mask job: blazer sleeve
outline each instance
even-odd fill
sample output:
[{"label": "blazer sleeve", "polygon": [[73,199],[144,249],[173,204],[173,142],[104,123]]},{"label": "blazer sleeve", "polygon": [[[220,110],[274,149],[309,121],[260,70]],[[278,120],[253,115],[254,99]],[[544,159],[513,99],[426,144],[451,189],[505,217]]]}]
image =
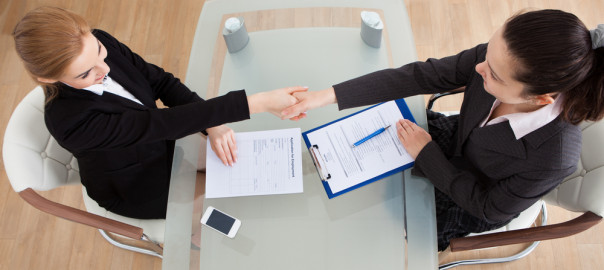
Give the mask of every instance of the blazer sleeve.
[{"label": "blazer sleeve", "polygon": [[246,96],[243,90],[229,92],[228,94],[205,101],[200,101],[167,108],[148,108],[143,110],[129,109],[108,109],[95,100],[89,101],[57,98],[46,105],[45,114],[46,125],[53,136],[68,150],[75,153],[91,150],[113,150],[138,144],[142,144],[166,140],[175,140],[207,128],[230,122],[249,119],[249,109]]},{"label": "blazer sleeve", "polygon": [[395,69],[387,69],[371,73],[333,86],[335,91],[337,102],[340,110],[355,107],[373,104],[420,94],[432,94],[455,89],[466,85],[475,71],[475,65],[483,61],[487,45],[482,44],[470,49],[463,51],[458,54],[440,59],[429,59],[424,62],[414,62]]},{"label": "blazer sleeve", "polygon": [[146,79],[152,88],[154,100],[160,99],[164,105],[170,107],[185,104],[192,102],[203,101],[200,97],[189,89],[177,78],[174,75],[155,65],[147,62],[137,54],[132,51],[128,47],[106,32],[95,28],[95,34],[103,36],[105,46],[111,46],[119,51],[123,56],[126,59],[136,67]]},{"label": "blazer sleeve", "polygon": [[432,140],[421,151],[415,161],[415,167],[423,176],[428,178],[433,185],[448,196],[459,206],[474,216],[492,223],[504,222],[511,219],[529,207],[554,188],[567,176],[575,171],[578,154],[570,152],[562,164],[558,163],[561,159],[551,160],[551,164],[529,171],[519,172],[497,182],[493,185],[489,186],[482,184],[491,181],[481,178],[485,176],[467,168],[461,168],[448,160],[437,144]]}]

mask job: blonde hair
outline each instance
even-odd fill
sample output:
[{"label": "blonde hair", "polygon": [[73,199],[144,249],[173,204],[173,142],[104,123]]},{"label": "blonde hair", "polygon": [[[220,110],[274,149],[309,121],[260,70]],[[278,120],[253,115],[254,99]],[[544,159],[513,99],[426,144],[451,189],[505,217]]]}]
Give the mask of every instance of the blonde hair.
[{"label": "blonde hair", "polygon": [[28,72],[36,82],[41,83],[46,95],[46,102],[50,101],[58,95],[58,82],[53,84],[39,82],[37,78],[57,79],[63,75],[67,68],[82,51],[84,46],[83,41],[83,37],[90,32],[90,28],[87,22],[80,16],[65,9],[54,7],[40,7],[29,12],[17,23],[12,34],[15,42],[15,47],[18,54],[22,60]]}]

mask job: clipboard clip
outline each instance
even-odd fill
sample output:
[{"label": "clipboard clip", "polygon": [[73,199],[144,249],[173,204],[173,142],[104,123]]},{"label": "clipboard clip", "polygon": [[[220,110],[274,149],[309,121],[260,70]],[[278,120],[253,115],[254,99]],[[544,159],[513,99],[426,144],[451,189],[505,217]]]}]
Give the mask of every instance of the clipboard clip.
[{"label": "clipboard clip", "polygon": [[325,164],[325,162],[322,156],[319,151],[319,147],[315,144],[310,147],[309,150],[310,153],[314,164],[317,169],[317,170],[322,181],[326,181],[330,179],[332,177],[331,176],[327,170],[326,166],[325,166],[321,164]]}]

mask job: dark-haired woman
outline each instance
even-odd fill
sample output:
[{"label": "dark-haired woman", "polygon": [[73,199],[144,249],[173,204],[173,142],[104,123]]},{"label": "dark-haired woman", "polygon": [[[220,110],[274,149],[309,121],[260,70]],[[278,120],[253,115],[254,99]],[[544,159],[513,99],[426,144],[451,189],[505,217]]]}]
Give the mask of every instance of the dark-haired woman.
[{"label": "dark-haired woman", "polygon": [[397,134],[410,155],[415,158],[414,174],[426,177],[435,185],[438,242],[439,251],[447,248],[450,239],[464,236],[472,232],[482,232],[503,226],[554,188],[567,176],[575,171],[581,148],[581,133],[577,124],[585,120],[600,120],[604,113],[604,50],[602,42],[603,27],[590,32],[575,15],[556,10],[540,10],[517,15],[511,18],[493,35],[488,44],[482,44],[453,56],[408,64],[397,69],[386,69],[335,85],[325,90],[294,94],[302,102],[283,111],[281,117],[297,119],[299,113],[336,102],[340,109],[372,104],[419,94],[437,93],[465,86],[465,95],[459,115],[429,120],[430,134],[407,120],[397,121]]}]

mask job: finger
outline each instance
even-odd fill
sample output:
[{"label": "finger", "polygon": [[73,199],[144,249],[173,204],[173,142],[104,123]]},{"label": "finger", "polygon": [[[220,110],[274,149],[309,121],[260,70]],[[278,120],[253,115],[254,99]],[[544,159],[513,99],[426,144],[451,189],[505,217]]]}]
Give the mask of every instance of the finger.
[{"label": "finger", "polygon": [[419,126],[415,123],[410,120],[406,119],[403,120],[411,127],[411,128],[415,130],[419,128]]},{"label": "finger", "polygon": [[293,105],[285,109],[281,112],[281,119],[288,119],[301,114],[302,113],[307,111],[306,106],[304,103],[299,103],[294,105]]},{"label": "finger", "polygon": [[402,143],[404,139],[404,137],[403,139],[402,133],[404,130],[397,122],[397,133],[396,131],[397,136]]},{"label": "finger", "polygon": [[224,142],[222,145],[223,150],[224,152],[229,166],[232,166],[233,162],[231,152],[229,148],[229,146],[227,142]]},{"label": "finger", "polygon": [[291,94],[297,99],[300,100],[300,98],[304,97],[304,92],[295,92]]},{"label": "finger", "polygon": [[403,136],[407,134],[407,130],[405,128],[405,122],[401,120],[397,122],[397,126],[398,134],[399,132],[401,136]]},{"label": "finger", "polygon": [[223,148],[219,145],[215,146],[213,145],[212,149],[213,149],[216,155],[217,155],[224,165],[228,165],[226,155],[224,153]]},{"label": "finger", "polygon": [[228,136],[231,137],[227,140],[231,155],[234,162],[237,162],[237,150],[235,141],[233,136]]},{"label": "finger", "polygon": [[234,132],[230,132],[230,136],[234,146],[235,151],[237,151],[237,147],[236,143],[235,134]]},{"label": "finger", "polygon": [[403,119],[403,121],[402,125],[405,130],[409,133],[413,132],[414,130],[413,123],[406,119]]},{"label": "finger", "polygon": [[295,116],[291,118],[290,119],[290,120],[295,121],[297,121],[303,118],[302,115],[297,115],[299,116]]},{"label": "finger", "polygon": [[288,98],[289,99],[288,102],[287,106],[292,106],[297,104],[301,101],[299,100],[295,97],[290,95]]},{"label": "finger", "polygon": [[306,113],[302,113],[298,115],[291,118],[290,119],[290,120],[295,121],[297,121],[306,117],[307,115]]},{"label": "finger", "polygon": [[294,87],[287,87],[286,89],[287,93],[291,94],[296,92],[300,92],[307,91],[309,88],[307,86],[301,87],[303,86],[298,86]]}]

